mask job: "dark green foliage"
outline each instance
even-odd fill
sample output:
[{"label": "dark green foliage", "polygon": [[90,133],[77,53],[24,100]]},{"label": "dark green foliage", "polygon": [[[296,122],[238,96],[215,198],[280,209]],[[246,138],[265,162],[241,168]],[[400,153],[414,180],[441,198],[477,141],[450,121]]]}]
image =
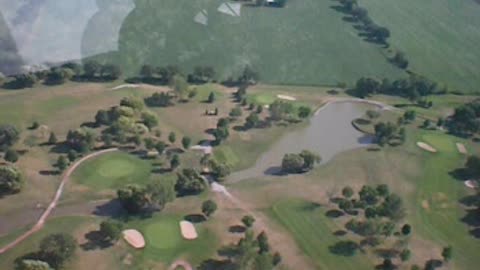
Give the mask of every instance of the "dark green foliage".
[{"label": "dark green foliage", "polygon": [[16,263],[16,265],[15,270],[53,270],[48,263],[44,262],[40,260],[32,259],[24,259]]},{"label": "dark green foliage", "polygon": [[255,71],[249,66],[246,66],[243,71],[241,75],[238,79],[238,82],[243,85],[248,85],[255,84],[258,82],[259,78],[259,74]]},{"label": "dark green foliage", "polygon": [[186,136],[182,138],[182,145],[185,150],[189,149],[189,148],[191,144],[191,138]]},{"label": "dark green foliage", "polygon": [[11,163],[16,163],[18,161],[19,157],[19,155],[17,151],[13,149],[8,149],[5,153],[4,160]]},{"label": "dark green foliage", "polygon": [[380,112],[379,112],[375,110],[367,110],[366,114],[369,119],[376,119],[376,118],[380,117]]},{"label": "dark green foliage", "polygon": [[257,113],[251,113],[246,119],[244,126],[245,129],[249,129],[254,128],[258,126],[260,122],[260,119]]},{"label": "dark green foliage", "polygon": [[175,132],[170,132],[168,138],[169,142],[173,144],[173,142],[174,144],[176,140],[176,136]]},{"label": "dark green foliage", "polygon": [[145,99],[145,103],[148,105],[146,106],[155,107],[165,107],[172,106],[173,104],[172,99],[173,101],[173,97],[168,93],[163,92],[159,93],[157,93],[151,94],[153,95]]},{"label": "dark green foliage", "polygon": [[97,126],[104,125],[109,125],[113,122],[112,121],[110,118],[109,112],[105,110],[99,110],[96,115],[95,118],[95,122]]},{"label": "dark green foliage", "polygon": [[402,234],[406,236],[406,235],[410,235],[411,231],[412,230],[411,225],[408,224],[404,224],[401,229]]},{"label": "dark green foliage", "polygon": [[40,248],[39,253],[41,259],[49,264],[52,268],[57,269],[61,269],[68,260],[72,258],[75,252],[77,244],[75,240],[72,236],[65,234],[52,234],[42,239],[40,243]]},{"label": "dark green foliage", "polygon": [[206,83],[211,81],[214,80],[215,76],[215,71],[213,67],[209,66],[196,66],[194,69],[193,74],[189,74],[188,79],[189,82],[194,83]]},{"label": "dark green foliage", "polygon": [[342,189],[342,194],[346,199],[351,198],[354,194],[354,192],[352,188],[348,186],[347,186]]},{"label": "dark green foliage", "polygon": [[69,163],[66,157],[62,155],[60,156],[59,156],[57,160],[56,165],[60,172],[62,172],[67,168]]},{"label": "dark green foliage", "polygon": [[216,99],[216,96],[214,92],[210,92],[210,93],[207,100],[208,103],[214,103]]},{"label": "dark green foliage", "polygon": [[157,116],[153,113],[149,112],[143,112],[142,115],[141,114],[143,124],[149,128],[150,130],[156,126],[158,125],[158,120]]},{"label": "dark green foliage", "polygon": [[171,170],[174,170],[180,166],[180,160],[179,155],[175,154],[171,159],[170,162],[170,166]]},{"label": "dark green foliage", "polygon": [[149,198],[147,190],[143,187],[136,185],[129,185],[117,191],[117,197],[120,202],[125,210],[126,210],[131,214],[137,214],[144,210],[149,204]]},{"label": "dark green foliage", "polygon": [[0,195],[5,194],[11,194],[20,192],[21,189],[23,185],[23,181],[21,173],[14,167],[10,166],[2,165],[0,167]]},{"label": "dark green foliage", "polygon": [[263,231],[257,236],[257,240],[259,248],[259,253],[268,253],[270,250],[270,246],[268,240],[267,234]]},{"label": "dark green foliage", "polygon": [[375,137],[376,141],[380,146],[384,146],[386,144],[392,144],[392,142],[396,139],[398,139],[403,136],[403,140],[406,132],[402,131],[402,135],[398,134],[400,129],[396,125],[390,122],[386,123],[380,122],[374,126],[375,132]]},{"label": "dark green foliage", "polygon": [[57,143],[58,140],[54,132],[51,132],[49,136],[48,143],[49,145],[53,145]]},{"label": "dark green foliage", "polygon": [[254,217],[250,215],[247,215],[243,217],[241,221],[242,221],[242,222],[245,226],[245,227],[249,228],[252,227],[255,221],[255,218]]},{"label": "dark green foliage", "polygon": [[292,103],[287,102],[279,100],[276,100],[275,102],[270,105],[269,109],[270,115],[270,119],[273,121],[287,120],[294,112],[294,108]]},{"label": "dark green foliage", "polygon": [[276,266],[282,261],[282,257],[281,257],[280,253],[277,252],[273,254],[273,265]]},{"label": "dark green foliage", "polygon": [[387,197],[390,193],[388,185],[384,184],[381,184],[376,187],[377,194],[382,197]]},{"label": "dark green foliage", "polygon": [[95,140],[95,137],[93,133],[88,130],[84,129],[78,129],[80,130],[71,131],[71,130],[68,132],[66,141],[70,148],[80,153],[85,153],[89,151],[93,148]]},{"label": "dark green foliage", "polygon": [[240,107],[237,107],[233,108],[229,114],[229,116],[233,118],[237,118],[241,116],[242,114],[242,109]]},{"label": "dark green foliage", "polygon": [[379,215],[387,217],[393,220],[398,220],[402,219],[405,215],[405,209],[404,209],[402,200],[398,195],[394,194],[389,194],[385,199],[379,207],[377,211]]},{"label": "dark green foliage", "polygon": [[451,260],[453,255],[453,250],[451,246],[446,246],[448,247],[444,247],[442,251],[442,256],[445,262],[447,262]]},{"label": "dark green foliage", "polygon": [[18,89],[29,88],[33,87],[38,80],[37,76],[36,75],[31,73],[26,73],[28,74],[21,74],[11,77],[11,80],[6,83],[3,84],[3,87],[9,89]]},{"label": "dark green foliage", "polygon": [[409,63],[408,59],[407,58],[403,52],[397,51],[395,55],[392,59],[392,62],[400,68],[405,69],[408,67]]},{"label": "dark green foliage", "polygon": [[384,259],[381,265],[378,266],[377,269],[384,270],[393,270],[397,268],[393,263],[392,260],[387,258],[388,259]]},{"label": "dark green foliage", "polygon": [[302,158],[304,163],[304,167],[303,169],[308,171],[312,169],[317,162],[318,164],[321,160],[321,157],[318,155],[310,151],[306,150],[302,150],[301,154],[300,152],[300,157]]},{"label": "dark green foliage", "polygon": [[161,155],[165,150],[167,147],[167,146],[164,142],[161,141],[157,142],[154,146],[155,150]]},{"label": "dark green foliage", "polygon": [[365,217],[369,219],[371,218],[375,218],[377,215],[375,208],[369,207],[365,209]]},{"label": "dark green foliage", "polygon": [[207,200],[202,203],[202,212],[206,217],[210,217],[217,209],[217,204],[212,200]]},{"label": "dark green foliage", "polygon": [[123,106],[129,107],[135,110],[140,111],[144,108],[144,103],[141,99],[134,97],[125,97],[120,101],[120,105]]},{"label": "dark green foliage", "polygon": [[359,193],[360,199],[362,201],[363,201],[369,205],[375,205],[378,201],[378,193],[376,189],[372,187],[368,186],[364,185],[366,186],[363,186]]},{"label": "dark green foliage", "polygon": [[75,160],[77,157],[77,153],[73,150],[69,150],[67,154],[67,157],[70,162],[76,161]]},{"label": "dark green foliage", "polygon": [[231,171],[230,167],[227,164],[219,162],[213,159],[211,160],[209,160],[209,165],[211,172],[215,177],[217,181],[220,181],[224,179],[229,175],[230,175]]},{"label": "dark green foliage", "polygon": [[301,173],[306,171],[310,171],[314,167],[315,163],[319,163],[321,159],[319,156],[314,153],[307,150],[303,150],[300,154],[287,154],[283,157],[281,166],[283,171],[287,173]]},{"label": "dark green foliage", "polygon": [[408,261],[411,257],[411,251],[408,249],[403,249],[400,254],[400,259],[403,261]]},{"label": "dark green foliage", "polygon": [[340,241],[329,247],[330,252],[334,254],[343,256],[350,257],[355,255],[359,247],[358,244],[352,241],[346,240],[348,241]]},{"label": "dark green foliage", "polygon": [[415,121],[416,117],[416,112],[412,110],[409,110],[404,113],[403,117],[407,122],[411,122]]},{"label": "dark green foliage", "polygon": [[469,156],[465,165],[467,171],[469,175],[473,178],[479,178],[480,176],[480,157],[478,156]]},{"label": "dark green foliage", "polygon": [[20,133],[13,125],[9,125],[5,124],[7,125],[0,125],[0,151],[3,151],[9,148],[17,142],[19,138]]},{"label": "dark green foliage", "polygon": [[155,141],[151,138],[145,138],[144,140],[145,148],[148,150],[153,150],[151,149],[155,148]]},{"label": "dark green foliage", "polygon": [[193,169],[184,169],[177,174],[177,180],[175,185],[175,189],[177,193],[181,196],[187,195],[198,194],[204,191],[207,187],[205,181],[197,171]]},{"label": "dark green foliage", "polygon": [[303,118],[301,119],[307,118],[311,115],[312,111],[312,109],[310,107],[306,106],[302,106],[298,108],[298,117]]},{"label": "dark green foliage", "polygon": [[108,221],[103,221],[100,225],[100,232],[102,235],[104,241],[112,242],[116,242],[120,237],[122,233],[123,228],[123,224],[117,221],[110,220]]}]

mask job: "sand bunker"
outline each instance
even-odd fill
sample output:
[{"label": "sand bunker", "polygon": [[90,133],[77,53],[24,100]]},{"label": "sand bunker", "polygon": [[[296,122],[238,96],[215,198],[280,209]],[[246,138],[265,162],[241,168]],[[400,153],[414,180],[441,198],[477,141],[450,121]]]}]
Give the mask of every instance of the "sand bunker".
[{"label": "sand bunker", "polygon": [[459,153],[464,154],[468,154],[468,152],[464,144],[460,143],[456,143],[456,147],[457,147]]},{"label": "sand bunker", "polygon": [[438,151],[435,148],[431,146],[426,143],[422,142],[417,142],[417,146],[424,150],[432,153],[436,153]]},{"label": "sand bunker", "polygon": [[196,145],[189,148],[193,150],[198,150],[203,152],[205,154],[212,154],[213,152],[213,147],[208,145]]},{"label": "sand bunker", "polygon": [[117,86],[111,89],[113,90],[117,90],[125,88],[137,88],[140,86],[136,84],[124,84],[122,85]]},{"label": "sand bunker", "polygon": [[145,241],[143,236],[140,232],[136,230],[130,229],[131,230],[127,230],[123,231],[123,236],[126,242],[130,244],[133,247],[137,249],[140,249],[145,247]]},{"label": "sand bunker", "polygon": [[294,101],[298,100],[294,97],[286,95],[277,95],[277,98],[285,100]]},{"label": "sand bunker", "polygon": [[185,221],[181,221],[180,224],[181,232],[184,239],[191,240],[198,238],[198,235],[196,230],[194,226],[191,222]]},{"label": "sand bunker", "polygon": [[423,200],[421,204],[423,206],[421,207],[427,210],[431,207],[429,207],[429,202],[427,200]]},{"label": "sand bunker", "polygon": [[194,18],[194,20],[195,22],[206,26],[207,24],[208,26],[208,14],[206,10],[201,10]]},{"label": "sand bunker", "polygon": [[468,180],[464,182],[465,186],[466,186],[472,189],[477,189],[479,187],[479,183],[477,181],[473,180]]}]

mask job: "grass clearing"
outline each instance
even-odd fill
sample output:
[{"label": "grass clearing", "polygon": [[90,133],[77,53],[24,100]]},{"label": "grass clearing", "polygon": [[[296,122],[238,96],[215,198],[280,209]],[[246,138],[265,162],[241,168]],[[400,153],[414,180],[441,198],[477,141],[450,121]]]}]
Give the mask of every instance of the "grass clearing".
[{"label": "grass clearing", "polygon": [[137,157],[127,153],[119,152],[115,152],[113,153],[109,153],[87,161],[78,168],[73,174],[73,178],[77,183],[85,185],[97,190],[118,188],[127,184],[146,184],[150,179],[151,165],[148,161],[142,160]]}]

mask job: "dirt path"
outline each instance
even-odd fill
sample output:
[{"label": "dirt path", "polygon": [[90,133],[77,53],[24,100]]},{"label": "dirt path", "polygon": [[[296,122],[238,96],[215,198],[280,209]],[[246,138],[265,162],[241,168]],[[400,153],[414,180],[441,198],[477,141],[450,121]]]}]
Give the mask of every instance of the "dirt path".
[{"label": "dirt path", "polygon": [[96,152],[88,155],[75,162],[63,175],[63,177],[53,199],[47,208],[40,217],[34,226],[29,230],[20,236],[10,243],[0,249],[0,255],[11,249],[38,231],[42,229],[46,221],[50,215],[57,205],[60,198],[63,193],[64,188],[70,177],[77,167],[81,165],[84,161],[109,152],[118,151],[117,147]]},{"label": "dirt path", "polygon": [[174,270],[178,267],[182,267],[186,270],[193,270],[193,268],[188,262],[181,260],[176,260],[169,268],[169,270]]}]

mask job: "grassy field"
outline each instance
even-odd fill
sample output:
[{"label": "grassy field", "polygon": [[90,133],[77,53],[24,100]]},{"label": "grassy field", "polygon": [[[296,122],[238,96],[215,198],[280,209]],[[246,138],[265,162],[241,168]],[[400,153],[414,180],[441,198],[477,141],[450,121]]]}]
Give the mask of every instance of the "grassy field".
[{"label": "grassy field", "polygon": [[403,1],[389,0],[370,0],[368,1],[360,1],[361,5],[367,8],[374,21],[389,28],[392,32],[391,43],[397,48],[405,52],[410,62],[410,69],[447,85],[453,90],[479,93],[478,87],[480,80],[476,75],[480,67],[480,52],[477,45],[480,41],[480,5],[473,0],[456,1],[448,0],[426,0],[422,1],[408,0]]},{"label": "grassy field", "polygon": [[152,169],[151,165],[148,161],[142,160],[135,156],[127,153],[119,152],[115,152],[104,155],[88,161],[83,164],[73,173],[73,178],[77,183],[88,186],[96,190],[109,189],[117,188],[129,184],[146,184],[150,179],[150,174]]},{"label": "grassy field", "polygon": [[[336,4],[331,1],[306,0],[302,1],[290,1],[285,8],[260,8],[242,7],[241,16],[236,17],[220,13],[217,9],[225,1],[207,0],[190,1],[167,0],[160,2],[153,0],[135,1],[136,7],[125,20],[121,29],[118,52],[97,56],[102,60],[119,63],[125,70],[127,74],[137,74],[141,66],[146,63],[156,65],[177,64],[187,70],[197,65],[213,65],[221,79],[238,73],[247,64],[258,70],[264,82],[272,83],[309,85],[316,84],[335,84],[339,82],[351,83],[362,76],[396,77],[403,76],[403,72],[387,62],[379,46],[363,41],[349,22],[342,20],[343,14],[330,7]],[[102,36],[89,35],[99,24],[103,24],[106,19],[96,15],[87,28],[84,43],[88,44],[92,40],[102,40]],[[208,13],[208,26],[194,22],[194,18],[202,9]]]},{"label": "grassy field", "polygon": [[337,256],[330,253],[328,247],[341,240],[341,238],[334,236],[333,232],[341,228],[335,224],[325,216],[325,210],[323,207],[311,202],[299,200],[290,200],[276,203],[269,211],[270,216],[283,225],[293,236],[304,252],[313,260],[318,269],[371,269],[371,265],[365,256],[358,255],[353,258],[349,258],[341,259]]}]

